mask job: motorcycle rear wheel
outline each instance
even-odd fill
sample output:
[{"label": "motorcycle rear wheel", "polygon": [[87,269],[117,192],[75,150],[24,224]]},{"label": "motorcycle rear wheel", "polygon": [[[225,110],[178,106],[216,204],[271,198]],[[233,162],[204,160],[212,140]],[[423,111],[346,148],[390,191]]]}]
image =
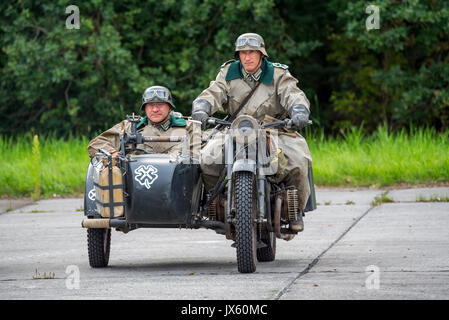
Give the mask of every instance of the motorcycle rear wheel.
[{"label": "motorcycle rear wheel", "polygon": [[257,233],[255,218],[257,206],[255,180],[254,175],[250,172],[238,172],[235,174],[234,197],[237,221],[236,224],[236,247],[238,271],[241,273],[252,273],[256,271],[257,253],[256,239]]}]

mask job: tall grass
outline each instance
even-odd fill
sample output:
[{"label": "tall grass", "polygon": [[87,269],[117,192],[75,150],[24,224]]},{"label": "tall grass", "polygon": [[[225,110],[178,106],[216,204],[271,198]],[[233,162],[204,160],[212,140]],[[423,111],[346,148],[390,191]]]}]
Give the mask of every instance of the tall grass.
[{"label": "tall grass", "polygon": [[361,129],[354,128],[339,138],[325,138],[322,132],[313,134],[307,138],[313,159],[314,178],[317,185],[362,187],[375,186],[384,186],[402,184],[434,184],[449,182],[449,132],[438,133],[433,129],[413,128],[409,131],[404,129],[394,133],[389,133],[386,127],[380,126],[374,134],[365,137]]},{"label": "tall grass", "polygon": [[[10,197],[31,196],[36,190],[44,197],[49,197],[55,195],[69,195],[82,193],[84,190],[84,182],[87,167],[90,159],[87,154],[87,149],[88,139],[83,137],[77,138],[59,139],[51,136],[47,137],[39,137],[38,150],[36,150],[36,141],[34,144],[35,151],[33,152],[33,135],[26,135],[19,138],[4,137],[0,137],[0,197]],[[36,188],[36,181],[39,183],[38,190]]]},{"label": "tall grass", "polygon": [[41,160],[40,162],[40,157],[39,140],[38,135],[35,135],[33,139],[32,152],[32,173],[31,173],[33,180],[34,190],[32,194],[33,199],[34,198],[39,198],[41,194],[41,191],[40,187],[41,183],[40,166]]},{"label": "tall grass", "polygon": [[[439,133],[432,129],[414,129],[410,131],[402,130],[392,134],[384,127],[379,127],[375,133],[366,137],[361,130],[354,128],[338,138],[327,137],[321,132],[307,132],[306,136],[313,159],[314,178],[317,185],[358,187],[383,186],[402,184],[434,184],[449,182],[449,132]],[[84,192],[85,175],[89,161],[87,150],[88,138],[83,137],[60,139],[52,136],[39,138],[38,144],[34,143],[33,153],[33,135],[28,135],[14,138],[0,137],[0,197],[10,197],[31,196],[37,192],[46,198],[55,195],[78,195]]]}]

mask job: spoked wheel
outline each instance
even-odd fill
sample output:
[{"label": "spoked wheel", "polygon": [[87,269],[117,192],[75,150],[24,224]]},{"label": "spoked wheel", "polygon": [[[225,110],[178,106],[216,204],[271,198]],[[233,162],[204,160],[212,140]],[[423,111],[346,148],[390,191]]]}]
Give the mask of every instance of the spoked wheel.
[{"label": "spoked wheel", "polygon": [[235,194],[236,224],[236,247],[238,271],[242,273],[251,273],[256,271],[256,261],[257,251],[256,242],[257,232],[255,220],[256,212],[257,209],[255,179],[253,174],[249,172],[237,172],[235,175]]},{"label": "spoked wheel", "polygon": [[260,262],[266,262],[273,261],[275,260],[276,250],[276,237],[274,232],[270,232],[266,230],[262,230],[262,236],[261,241],[267,246],[260,248],[257,249],[257,260]]},{"label": "spoked wheel", "polygon": [[87,231],[88,251],[89,261],[90,266],[94,268],[102,268],[107,266],[109,261],[110,248],[111,238],[111,229],[106,229],[89,228]]}]

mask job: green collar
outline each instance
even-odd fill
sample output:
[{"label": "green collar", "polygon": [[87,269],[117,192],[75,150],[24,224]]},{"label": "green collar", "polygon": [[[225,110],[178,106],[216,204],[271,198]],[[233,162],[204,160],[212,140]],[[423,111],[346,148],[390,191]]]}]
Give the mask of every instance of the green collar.
[{"label": "green collar", "polygon": [[[170,124],[167,128],[166,130],[171,127],[184,127],[187,125],[185,119],[181,118],[177,118],[172,114],[170,114]],[[148,117],[146,116],[142,118],[142,119],[137,125],[137,129],[143,125],[143,126],[148,125]]]},{"label": "green collar", "polygon": [[185,127],[187,125],[186,120],[182,118],[178,118],[176,117],[172,114],[170,114],[170,119],[172,128],[173,127]]},{"label": "green collar", "polygon": [[[260,81],[270,86],[273,82],[274,68],[273,63],[269,62],[265,57],[261,65],[262,72],[261,76],[259,80]],[[226,82],[227,81],[233,80],[239,78],[243,79],[243,75],[241,71],[242,66],[239,60],[236,61],[232,63],[231,63],[225,78]]]}]

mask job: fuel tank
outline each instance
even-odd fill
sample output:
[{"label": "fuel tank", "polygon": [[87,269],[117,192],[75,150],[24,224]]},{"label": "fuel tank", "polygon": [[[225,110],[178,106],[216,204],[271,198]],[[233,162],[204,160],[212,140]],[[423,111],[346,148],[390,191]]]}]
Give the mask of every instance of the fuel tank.
[{"label": "fuel tank", "polygon": [[182,161],[183,158],[172,155],[158,154],[153,154],[149,155],[140,155],[132,156],[125,163],[126,195],[126,219],[128,223],[137,224],[144,224],[156,227],[160,225],[168,226],[189,225],[191,220],[192,212],[192,201],[193,191],[200,177],[198,164],[186,163]]}]

